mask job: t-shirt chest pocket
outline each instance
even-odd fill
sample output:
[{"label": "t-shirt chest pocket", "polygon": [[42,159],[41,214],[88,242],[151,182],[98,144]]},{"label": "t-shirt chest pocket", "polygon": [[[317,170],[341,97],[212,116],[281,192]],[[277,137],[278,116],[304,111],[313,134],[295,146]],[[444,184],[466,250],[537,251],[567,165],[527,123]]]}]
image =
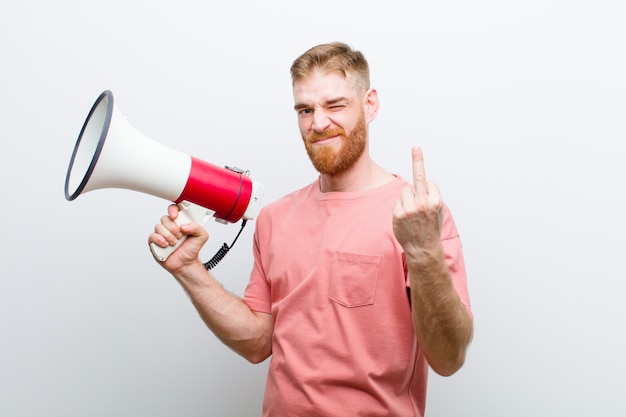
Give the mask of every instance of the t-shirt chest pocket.
[{"label": "t-shirt chest pocket", "polygon": [[335,252],[335,257],[331,265],[330,272],[328,295],[331,300],[346,307],[356,307],[370,305],[374,303],[375,296],[380,272],[381,256],[364,255],[342,252]]}]

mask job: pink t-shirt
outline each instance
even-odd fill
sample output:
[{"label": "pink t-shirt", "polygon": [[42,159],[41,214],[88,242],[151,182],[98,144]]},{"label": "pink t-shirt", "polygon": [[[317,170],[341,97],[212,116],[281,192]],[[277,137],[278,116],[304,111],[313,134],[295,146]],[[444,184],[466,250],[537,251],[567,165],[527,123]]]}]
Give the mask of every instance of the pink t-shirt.
[{"label": "pink t-shirt", "polygon": [[[401,189],[409,184],[398,177],[384,186],[360,192],[321,192],[317,181],[264,207],[257,218],[254,242],[254,267],[243,299],[253,310],[272,314],[274,322],[273,344],[264,398],[263,416],[316,416],[422,416],[424,412],[428,365],[416,341],[407,291],[409,283],[403,251],[392,232],[392,207],[400,197]],[[469,300],[460,241],[453,219],[446,207],[441,238],[455,288],[469,311]]]}]

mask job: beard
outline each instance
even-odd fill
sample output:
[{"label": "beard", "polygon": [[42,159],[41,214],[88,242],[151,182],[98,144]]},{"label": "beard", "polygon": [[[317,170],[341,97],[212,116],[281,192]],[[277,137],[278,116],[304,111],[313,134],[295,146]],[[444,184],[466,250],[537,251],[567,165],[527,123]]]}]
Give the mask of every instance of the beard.
[{"label": "beard", "polygon": [[[329,175],[335,175],[343,172],[349,169],[361,156],[365,150],[367,139],[367,125],[365,121],[364,115],[362,112],[354,128],[350,134],[346,135],[345,130],[341,128],[330,129],[323,132],[314,132],[307,137],[303,137],[306,150],[309,157],[314,167],[319,173]],[[314,146],[313,142],[334,136],[339,136],[341,140],[340,149],[336,151],[332,145]]]}]

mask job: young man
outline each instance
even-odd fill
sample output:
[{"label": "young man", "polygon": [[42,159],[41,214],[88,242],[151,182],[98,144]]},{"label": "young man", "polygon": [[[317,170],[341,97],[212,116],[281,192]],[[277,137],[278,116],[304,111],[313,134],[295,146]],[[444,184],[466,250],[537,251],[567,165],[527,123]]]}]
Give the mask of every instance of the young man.
[{"label": "young man", "polygon": [[412,148],[413,185],[379,167],[369,156],[368,124],[376,117],[379,107],[377,92],[370,87],[368,63],[362,54],[341,43],[317,45],[294,61],[291,69],[296,115],[306,151],[320,175],[313,183],[263,207],[255,222],[254,265],[243,300],[229,293],[207,272],[197,255],[209,236],[198,224],[175,225],[178,208],[173,204],[148,240],[163,247],[174,244],[183,234],[189,237],[162,265],[185,289],[205,323],[221,341],[255,364],[271,356],[263,409],[263,416],[422,416],[424,412],[428,366],[441,375],[452,375],[463,365],[473,329],[461,244],[455,225],[436,185],[426,180],[421,148]]}]

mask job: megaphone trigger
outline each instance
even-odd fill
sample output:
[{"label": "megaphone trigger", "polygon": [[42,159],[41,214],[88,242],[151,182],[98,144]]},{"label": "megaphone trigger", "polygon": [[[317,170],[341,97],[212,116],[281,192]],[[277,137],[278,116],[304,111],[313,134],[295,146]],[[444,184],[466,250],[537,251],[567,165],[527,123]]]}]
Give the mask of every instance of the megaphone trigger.
[{"label": "megaphone trigger", "polygon": [[[204,228],[216,212],[196,204],[186,201],[184,201],[178,204],[180,210],[177,218],[176,219],[176,224],[180,225],[193,222],[197,223]],[[175,245],[171,245],[164,248],[152,243],[150,244],[151,252],[156,259],[163,262],[179,247],[180,247],[186,238],[186,236],[184,236],[179,239]]]}]

